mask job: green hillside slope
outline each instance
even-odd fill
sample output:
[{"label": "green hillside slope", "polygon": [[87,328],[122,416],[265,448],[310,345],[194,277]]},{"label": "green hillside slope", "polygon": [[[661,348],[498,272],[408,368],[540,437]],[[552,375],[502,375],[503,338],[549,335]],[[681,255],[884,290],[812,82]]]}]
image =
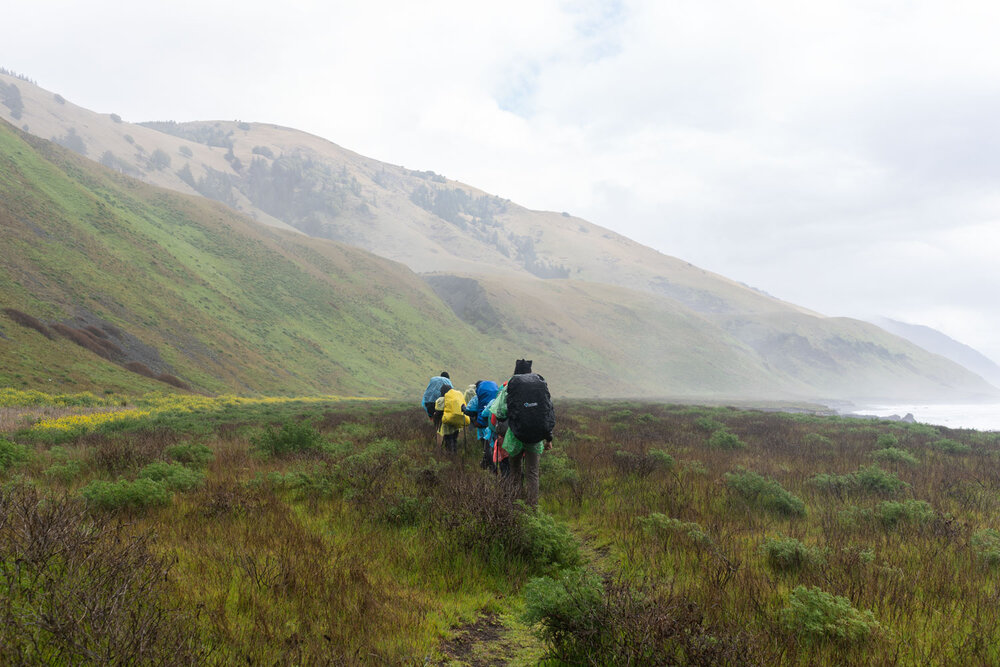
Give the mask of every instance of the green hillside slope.
[{"label": "green hillside slope", "polygon": [[[0,320],[0,384],[81,388],[132,389],[169,386],[124,369],[140,363],[154,375],[167,374],[196,389],[209,391],[336,392],[364,395],[395,395],[401,384],[419,383],[442,362],[435,345],[445,330],[454,342],[446,361],[466,369],[484,365],[476,332],[462,323],[405,267],[339,244],[261,227],[214,203],[161,191],[91,164],[49,143],[23,135],[0,123],[0,241],[4,250],[0,271],[0,306],[9,310]],[[35,329],[14,323],[27,317],[44,322],[51,340]],[[111,344],[102,350],[94,347],[101,339]]]}]

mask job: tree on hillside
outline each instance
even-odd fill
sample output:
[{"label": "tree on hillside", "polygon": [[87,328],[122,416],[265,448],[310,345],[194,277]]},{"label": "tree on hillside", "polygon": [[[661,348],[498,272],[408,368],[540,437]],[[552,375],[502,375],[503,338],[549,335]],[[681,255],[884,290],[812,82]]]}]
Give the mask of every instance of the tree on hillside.
[{"label": "tree on hillside", "polygon": [[85,142],[76,132],[75,128],[69,127],[67,134],[60,137],[51,136],[51,141],[80,154],[86,156],[87,150]]},{"label": "tree on hillside", "polygon": [[0,81],[0,101],[10,109],[11,115],[14,119],[20,119],[24,107],[18,87],[14,84],[5,84]]},{"label": "tree on hillside", "polygon": [[149,158],[148,163],[149,168],[153,170],[158,171],[171,166],[171,158],[166,152],[158,148],[153,151]]}]

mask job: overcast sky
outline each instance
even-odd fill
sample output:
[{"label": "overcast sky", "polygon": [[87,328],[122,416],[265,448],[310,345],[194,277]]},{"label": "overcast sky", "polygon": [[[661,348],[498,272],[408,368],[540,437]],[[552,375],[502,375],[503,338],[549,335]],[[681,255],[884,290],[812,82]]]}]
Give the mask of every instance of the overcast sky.
[{"label": "overcast sky", "polygon": [[34,0],[5,6],[0,36],[0,65],[22,73],[77,104],[131,121],[233,119],[276,123],[314,133],[366,156],[416,169],[435,171],[532,208],[571,212],[677,257],[831,316],[886,317],[931,326],[1000,360],[1000,3],[941,1],[778,2],[637,0],[564,2],[552,0],[461,1],[287,0],[280,2]]}]

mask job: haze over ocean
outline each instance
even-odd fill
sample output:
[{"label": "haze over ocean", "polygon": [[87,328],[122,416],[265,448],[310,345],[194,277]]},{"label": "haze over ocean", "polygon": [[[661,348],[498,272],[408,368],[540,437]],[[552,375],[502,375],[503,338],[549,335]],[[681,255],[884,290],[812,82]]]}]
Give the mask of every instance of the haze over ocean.
[{"label": "haze over ocean", "polygon": [[913,415],[918,423],[943,426],[957,429],[961,428],[988,431],[1000,431],[1000,404],[994,403],[982,404],[906,404],[862,406],[846,412],[854,414],[875,415],[881,417],[896,415],[902,417],[909,413]]}]

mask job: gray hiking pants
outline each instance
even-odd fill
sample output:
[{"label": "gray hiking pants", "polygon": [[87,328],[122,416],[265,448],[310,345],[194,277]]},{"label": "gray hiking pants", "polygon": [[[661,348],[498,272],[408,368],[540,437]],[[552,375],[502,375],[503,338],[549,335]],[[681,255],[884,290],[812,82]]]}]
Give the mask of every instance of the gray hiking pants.
[{"label": "gray hiking pants", "polygon": [[[533,508],[537,507],[539,493],[540,461],[540,454],[523,449],[521,453],[509,457],[510,467],[510,473],[509,482],[514,485],[519,497],[523,498],[528,505]],[[522,470],[524,477],[522,485]]]}]

